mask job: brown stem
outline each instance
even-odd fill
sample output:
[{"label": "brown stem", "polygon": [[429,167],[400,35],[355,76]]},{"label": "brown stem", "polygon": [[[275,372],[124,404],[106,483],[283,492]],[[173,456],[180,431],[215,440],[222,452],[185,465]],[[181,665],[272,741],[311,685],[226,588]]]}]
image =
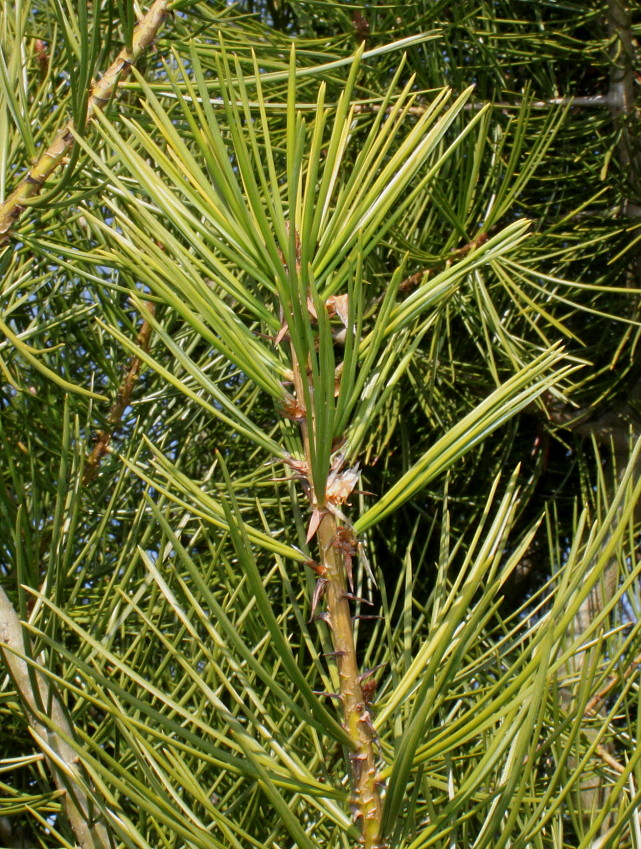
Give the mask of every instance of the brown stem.
[{"label": "brown stem", "polygon": [[[166,17],[170,0],[156,0],[150,9],[139,21],[134,31],[131,50],[123,48],[116,59],[102,77],[93,83],[87,106],[86,123],[90,122],[96,110],[102,110],[112,97],[118,85],[129,75],[131,67],[154,41]],[[59,132],[55,140],[43,153],[14,190],[0,206],[0,246],[7,241],[11,227],[20,216],[30,200],[39,194],[45,183],[74,145],[74,123],[70,119]]]},{"label": "brown stem", "polygon": [[[82,481],[83,485],[90,483],[96,476],[101,460],[108,450],[112,437],[119,425],[123,414],[130,402],[139,374],[142,361],[136,354],[131,360],[127,373],[118,390],[117,396],[109,411],[107,418],[107,426],[98,433],[96,442],[86,461]],[[151,324],[145,319],[142,324],[136,340],[138,347],[145,351],[148,350],[151,333]],[[148,310],[153,314],[155,305],[148,301],[146,305]]]},{"label": "brown stem", "polygon": [[[426,276],[431,274],[440,273],[449,263],[463,259],[472,251],[484,245],[487,241],[489,237],[488,233],[481,231],[474,239],[462,246],[453,250],[443,259],[429,268],[425,268],[408,276],[399,285],[399,294],[407,296],[418,287]],[[371,300],[366,311],[366,315],[371,315],[371,311],[376,307],[381,304],[385,296],[384,293]]]},{"label": "brown stem", "polygon": [[622,673],[616,673],[609,676],[608,682],[592,697],[586,706],[584,713],[587,715],[596,715],[602,707],[605,700],[611,691],[624,680],[630,678],[636,671],[641,664],[641,654],[638,654],[633,660],[625,669]]},{"label": "brown stem", "polygon": [[422,270],[411,275],[403,280],[399,286],[399,293],[406,294],[412,291],[419,285],[426,274],[437,273],[443,270],[447,264],[464,258],[472,251],[480,247],[486,243],[489,237],[488,233],[482,231],[471,241],[462,246],[451,251],[446,258],[431,268]]},{"label": "brown stem", "polygon": [[355,819],[360,823],[363,846],[369,849],[382,846],[380,839],[380,830],[382,817],[381,788],[375,756],[376,737],[363,693],[356,654],[350,605],[346,595],[347,591],[344,558],[336,544],[337,522],[333,514],[326,512],[321,520],[318,530],[318,543],[326,581],[325,594],[328,618],[338,670],[342,708],[345,728],[352,742],[352,750],[348,755],[354,793]]}]

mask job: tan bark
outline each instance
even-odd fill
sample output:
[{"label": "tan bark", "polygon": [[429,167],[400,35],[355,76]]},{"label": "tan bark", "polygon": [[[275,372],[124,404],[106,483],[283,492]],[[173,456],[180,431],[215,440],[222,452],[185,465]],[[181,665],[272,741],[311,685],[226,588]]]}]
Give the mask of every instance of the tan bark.
[{"label": "tan bark", "polygon": [[[59,131],[55,139],[43,153],[14,190],[0,206],[0,246],[8,240],[11,229],[30,201],[40,193],[48,178],[62,164],[65,157],[74,145],[74,124],[71,119]],[[96,110],[101,110],[109,103],[119,84],[129,75],[131,67],[153,43],[166,17],[170,0],[156,0],[148,11],[135,27],[131,50],[123,48],[116,59],[102,77],[93,83],[88,103],[86,121],[90,122]]]},{"label": "tan bark", "polygon": [[33,737],[42,750],[57,789],[62,792],[62,804],[64,812],[80,849],[108,849],[114,845],[103,817],[90,800],[84,788],[88,786],[88,778],[81,766],[76,751],[69,741],[75,739],[74,731],[63,704],[49,682],[42,673],[32,668],[25,659],[26,649],[21,622],[4,590],[0,586],[0,656],[23,704]]}]

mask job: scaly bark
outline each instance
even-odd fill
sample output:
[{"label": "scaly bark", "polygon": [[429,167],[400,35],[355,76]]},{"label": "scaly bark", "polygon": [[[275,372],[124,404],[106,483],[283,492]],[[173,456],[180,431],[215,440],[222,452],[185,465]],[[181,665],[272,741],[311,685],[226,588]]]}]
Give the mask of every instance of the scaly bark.
[{"label": "scaly bark", "polygon": [[[639,170],[641,151],[637,134],[630,134],[630,123],[634,118],[634,50],[630,12],[623,0],[608,0],[607,7],[611,65],[609,89],[606,101],[614,123],[620,134],[617,150],[617,155],[623,174],[627,175],[629,190],[623,204],[623,214],[627,217],[635,217],[639,210],[630,200],[630,196],[641,191],[641,176]],[[630,447],[641,433],[636,412],[631,402],[641,398],[641,380],[631,388],[626,402],[596,419],[592,415],[592,410],[551,413],[559,421],[566,421],[567,426],[584,435],[594,437],[612,450],[612,462],[611,489],[615,490],[620,475],[627,465]],[[596,587],[586,599],[579,611],[572,630],[574,638],[583,633],[611,597],[616,585],[617,564],[613,563],[606,571],[606,576],[602,586]],[[638,288],[641,281],[641,257],[637,251],[630,261],[628,282],[632,288]],[[582,655],[577,658],[578,669],[583,664]]]},{"label": "scaly bark", "polygon": [[376,849],[383,846],[380,839],[380,830],[382,817],[381,786],[375,755],[376,739],[366,701],[364,697],[356,655],[351,610],[347,592],[345,563],[337,537],[338,526],[335,517],[327,511],[321,519],[317,533],[324,578],[327,582],[324,589],[328,617],[327,622],[331,632],[340,683],[340,694],[345,728],[352,742],[352,751],[348,754],[354,795],[354,817],[360,825],[363,845],[367,849]]},{"label": "scaly bark", "polygon": [[[609,40],[610,68],[609,90],[604,100],[618,133],[617,156],[621,172],[627,183],[621,210],[623,216],[633,218],[638,216],[640,207],[630,199],[638,195],[641,188],[641,153],[637,131],[633,132],[633,124],[638,123],[634,106],[634,47],[630,12],[624,0],[607,0],[607,20]],[[608,488],[614,492],[630,459],[630,447],[641,434],[638,416],[631,402],[641,396],[641,381],[636,382],[623,405],[595,419],[591,410],[567,413],[568,425],[579,433],[593,437],[611,450]],[[567,636],[568,642],[578,642],[611,599],[616,589],[618,577],[618,564],[615,558],[605,569],[603,579],[588,595],[575,616]],[[587,769],[580,786],[580,807],[586,826],[595,812],[601,811],[607,804],[610,788],[599,773]],[[576,654],[561,672],[561,677],[578,678],[583,667],[590,664],[590,651]],[[596,714],[605,715],[603,702],[593,698],[586,713],[583,734],[591,743],[596,734],[591,721]],[[638,251],[631,258],[627,271],[627,285],[637,289],[641,280],[641,256]],[[571,712],[576,708],[573,686],[560,686],[561,703],[565,711]],[[601,845],[614,821],[614,812],[604,820],[595,844]],[[602,759],[614,761],[611,745],[608,740],[597,752]],[[634,317],[638,317],[638,304],[634,310]],[[641,504],[635,512],[639,518]]]}]

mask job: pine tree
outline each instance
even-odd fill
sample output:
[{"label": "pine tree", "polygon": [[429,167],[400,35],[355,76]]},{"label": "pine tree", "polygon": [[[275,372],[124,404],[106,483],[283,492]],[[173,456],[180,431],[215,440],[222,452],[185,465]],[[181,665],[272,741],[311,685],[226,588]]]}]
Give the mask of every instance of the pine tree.
[{"label": "pine tree", "polygon": [[638,332],[640,171],[637,14],[620,1],[470,3],[203,2],[156,0],[143,15],[132,3],[29,1],[0,8],[0,218],[1,316],[0,656],[2,660],[0,841],[3,846],[341,848],[636,846],[639,831],[638,660],[641,656],[637,548],[640,459]]}]

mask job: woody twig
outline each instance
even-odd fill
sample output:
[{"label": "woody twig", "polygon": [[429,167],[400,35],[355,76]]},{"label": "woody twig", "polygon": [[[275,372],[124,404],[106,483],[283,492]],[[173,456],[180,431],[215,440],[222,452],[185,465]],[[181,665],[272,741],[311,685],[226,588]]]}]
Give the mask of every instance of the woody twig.
[{"label": "woody twig", "polygon": [[[5,591],[0,586],[0,656],[22,702],[32,735],[43,752],[55,784],[61,795],[62,805],[77,842],[82,849],[109,849],[114,845],[105,819],[92,803],[87,789],[90,785],[89,778],[83,769],[74,746],[74,729],[63,704],[52,685],[40,671],[30,669],[22,623]],[[74,145],[74,128],[73,121],[68,121],[51,144],[0,207],[0,245],[7,242],[14,224],[31,200],[39,194],[48,179]],[[131,49],[124,48],[106,73],[93,84],[87,110],[87,122],[110,101],[118,85],[129,73],[131,67],[154,41],[167,13],[169,0],[157,0],[135,28]],[[108,417],[107,428],[102,431],[87,463],[84,484],[94,476],[102,457],[130,399],[140,370],[140,359],[134,357]],[[138,336],[139,347],[148,347],[151,328],[145,321]]]},{"label": "woody twig", "polygon": [[79,761],[74,745],[75,737],[74,729],[64,705],[45,676],[38,669],[30,670],[22,625],[13,605],[0,586],[0,657],[24,706],[31,734],[43,752],[56,787],[61,792],[61,803],[78,845],[84,849],[109,849],[114,845],[110,838],[108,826],[100,811],[95,808],[86,790],[89,780]]},{"label": "woody twig", "polygon": [[[86,122],[89,123],[97,110],[102,110],[111,100],[119,84],[127,78],[133,66],[154,42],[168,12],[169,0],[156,0],[148,11],[139,21],[134,31],[131,49],[123,48],[116,59],[100,79],[93,82],[87,108]],[[58,132],[54,141],[41,155],[13,191],[0,206],[0,245],[7,242],[11,234],[11,229],[31,200],[38,196],[49,177],[61,164],[74,145],[74,122],[70,119]]]},{"label": "woody twig", "polygon": [[[96,476],[102,459],[108,451],[113,435],[120,424],[124,412],[130,403],[135,386],[139,376],[142,360],[135,354],[131,360],[124,378],[118,390],[116,399],[112,405],[107,416],[106,426],[98,434],[93,448],[86,460],[82,481],[84,485],[90,483]],[[142,324],[136,340],[136,345],[144,351],[148,351],[151,333],[151,324],[145,319]],[[147,302],[146,307],[153,315],[154,309],[154,303]]]}]

